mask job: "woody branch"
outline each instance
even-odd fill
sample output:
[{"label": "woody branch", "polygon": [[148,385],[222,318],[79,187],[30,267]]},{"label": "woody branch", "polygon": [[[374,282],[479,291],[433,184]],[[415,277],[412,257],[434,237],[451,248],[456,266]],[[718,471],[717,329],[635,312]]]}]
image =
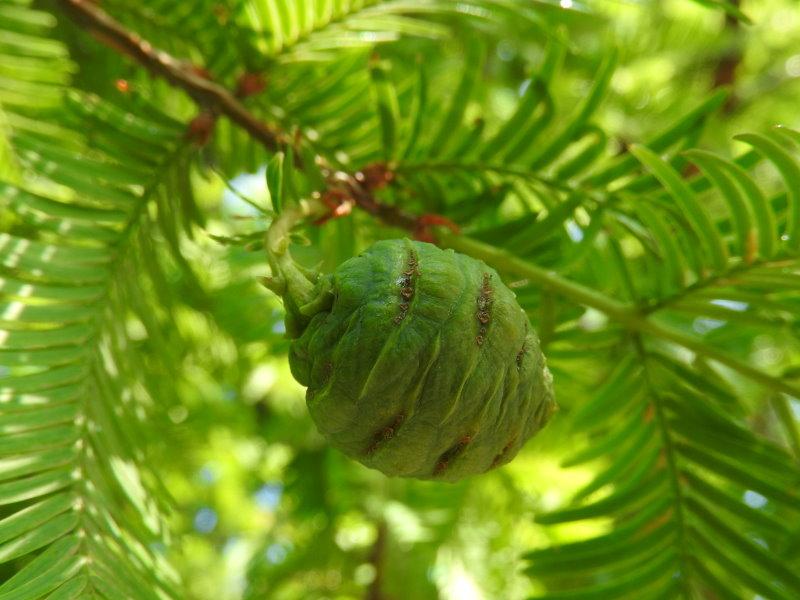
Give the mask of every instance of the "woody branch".
[{"label": "woody branch", "polygon": [[[100,8],[91,0],[58,0],[67,15],[78,24],[84,27],[99,41],[138,63],[154,76],[164,79],[174,86],[183,89],[198,105],[202,110],[209,110],[215,115],[224,115],[247,132],[270,152],[274,152],[287,145],[293,145],[296,141],[278,127],[267,123],[252,114],[236,95],[214,81],[209,74],[189,63],[180,60],[157,48],[134,32],[130,31]],[[360,208],[388,225],[415,232],[425,223],[420,218],[397,207],[379,202],[372,192],[370,181],[361,173],[349,173],[328,167],[324,157],[318,157],[323,169],[329,189],[349,198]]]}]

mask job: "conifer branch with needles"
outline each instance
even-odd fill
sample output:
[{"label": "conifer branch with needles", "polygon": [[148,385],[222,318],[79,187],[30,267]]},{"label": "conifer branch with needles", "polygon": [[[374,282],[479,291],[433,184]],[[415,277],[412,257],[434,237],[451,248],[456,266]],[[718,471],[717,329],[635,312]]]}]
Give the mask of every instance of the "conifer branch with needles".
[{"label": "conifer branch with needles", "polygon": [[[272,153],[285,145],[295,146],[299,136],[291,137],[276,126],[264,122],[252,114],[236,96],[188,64],[162,51],[126,28],[89,0],[59,0],[66,13],[78,23],[83,25],[101,42],[129,57],[153,74],[186,91],[202,107],[229,118]],[[502,270],[524,275],[543,288],[583,305],[598,310],[633,332],[650,334],[717,361],[774,391],[800,397],[800,388],[768,374],[718,350],[689,335],[655,321],[636,306],[613,299],[591,288],[565,278],[462,235],[443,234],[440,239],[443,244],[471,254]],[[387,225],[411,232],[419,231],[421,219],[397,206],[379,202],[362,172],[350,173],[330,167],[326,157],[316,156],[329,189],[337,189],[352,200],[358,207]],[[296,158],[297,166],[302,166],[300,159]]]}]

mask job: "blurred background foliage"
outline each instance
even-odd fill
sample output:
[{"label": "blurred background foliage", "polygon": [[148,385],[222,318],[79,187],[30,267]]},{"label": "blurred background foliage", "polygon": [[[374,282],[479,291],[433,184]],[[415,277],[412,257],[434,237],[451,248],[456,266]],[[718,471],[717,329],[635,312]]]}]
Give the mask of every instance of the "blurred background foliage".
[{"label": "blurred background foliage", "polygon": [[[782,553],[780,563],[726,540],[742,556],[699,568],[686,540],[653,539],[639,564],[634,544],[614,558],[610,569],[547,567],[554,557],[527,553],[608,535],[624,522],[611,508],[581,519],[536,519],[568,505],[579,490],[590,499],[651,454],[652,444],[614,450],[642,453],[607,475],[617,458],[564,466],[565,458],[612,437],[638,439],[627,418],[626,400],[643,396],[626,353],[633,343],[598,311],[553,298],[516,274],[519,297],[541,332],[554,374],[561,413],[509,466],[454,485],[389,479],[341,456],[318,435],[304,407],[304,391],[289,375],[282,306],[256,280],[269,272],[259,243],[274,204],[265,177],[274,156],[224,119],[218,122],[208,145],[187,144],[182,133],[198,111],[192,99],[105,47],[63,16],[62,2],[5,0],[0,7],[0,129],[0,173],[9,186],[105,210],[109,197],[93,199],[83,186],[101,187],[114,179],[70,163],[59,149],[131,168],[123,183],[139,203],[130,216],[84,234],[96,243],[106,231],[111,251],[133,244],[115,266],[105,318],[119,332],[100,355],[125,366],[122,375],[95,375],[112,417],[141,469],[141,483],[120,485],[146,488],[164,523],[142,535],[154,565],[166,559],[164,582],[152,596],[210,599],[522,599],[535,594],[553,598],[716,598],[795,597],[800,560],[797,457],[788,458],[785,423],[800,421],[799,400],[688,354],[668,340],[654,343],[670,366],[652,376],[658,382],[678,370],[688,383],[676,393],[715,407],[757,436],[745,440],[786,471],[770,480],[779,502],[738,473],[712,474],[712,482],[748,509],[764,511],[769,534],[748,537]],[[620,244],[598,238],[596,256],[565,264],[589,233],[600,188],[580,191],[587,212],[546,220],[575,191],[558,186],[573,179],[563,165],[580,154],[610,161],[677,122],[710,98],[719,98],[703,125],[690,126],[680,144],[733,158],[752,148],[735,134],[765,131],[777,123],[800,129],[800,11],[795,0],[748,0],[740,5],[750,22],[737,16],[734,3],[684,0],[493,2],[308,2],[309,12],[334,7],[346,14],[301,34],[304,2],[294,14],[279,1],[239,0],[189,2],[105,0],[101,8],[155,46],[207,69],[231,90],[242,70],[266,74],[266,91],[245,100],[251,111],[288,131],[301,130],[312,149],[346,170],[388,159],[398,160],[400,186],[381,191],[381,199],[422,212],[445,213],[475,238],[498,246],[523,239],[511,252],[622,299],[662,301],[673,293],[627,232],[640,232],[632,210],[602,228]],[[764,284],[787,292],[774,305],[778,328],[760,313],[747,321],[686,308],[664,319],[786,382],[798,380],[798,344],[796,284],[763,273]],[[532,147],[520,146],[533,178],[526,183],[474,173],[475,165],[488,162],[487,135],[514,121],[517,108],[540,83],[554,103],[553,114],[542,111],[542,135]],[[376,239],[400,234],[357,210],[350,216],[308,230],[298,253],[305,263],[329,270]],[[12,236],[45,243],[67,233],[27,214],[7,186],[0,228]],[[574,146],[550,150],[567,158],[552,166],[541,153],[586,104],[604,75],[608,87],[591,106],[591,124]],[[782,180],[769,162],[744,161],[784,224],[787,202]],[[71,88],[37,113],[23,70],[42,57],[59,62],[59,69],[37,67],[36,83]],[[12,578],[36,556],[8,549],[0,598],[16,598]],[[649,560],[663,589],[603,587],[634,579]],[[150,513],[124,499],[109,519],[120,525]],[[716,197],[705,204],[727,237],[733,237],[725,206]],[[754,560],[756,581],[725,582],[725,572]],[[130,415],[115,414],[115,381],[135,398]],[[112,578],[112,568],[88,577],[98,597],[121,598],[98,581]],[[314,174],[289,173],[299,197],[316,188]],[[436,164],[462,163],[453,179],[439,178],[421,165]],[[659,503],[649,488],[628,510],[634,517]],[[638,298],[610,257],[615,252],[629,262]],[[14,377],[45,372],[8,360],[2,374]],[[6,517],[24,509],[32,495],[8,498]],[[757,290],[745,287],[730,302],[756,302]],[[502,229],[525,218],[541,226],[530,231]],[[651,177],[631,193],[662,194]],[[35,281],[6,262],[7,280]],[[510,142],[495,161],[514,168]],[[120,481],[119,472],[96,475],[85,465],[85,477]],[[700,421],[695,438],[713,431],[718,421]],[[699,171],[680,159],[672,164],[689,178]],[[602,429],[581,428],[569,418],[575,416]],[[5,413],[13,434],[20,413]],[[668,566],[673,546],[681,567]],[[137,587],[134,575],[116,591]],[[776,520],[789,530],[777,541]],[[779,395],[792,414],[775,409]],[[686,269],[704,270],[690,255]]]},{"label": "blurred background foliage", "polygon": [[[391,480],[363,468],[328,448],[315,432],[304,408],[303,389],[293,382],[286,365],[280,305],[252,281],[264,272],[262,258],[234,249],[224,255],[230,265],[213,285],[214,319],[222,331],[191,321],[191,331],[204,331],[205,342],[198,345],[205,385],[194,389],[170,418],[177,422],[185,448],[181,453],[171,446],[163,464],[170,468],[168,486],[180,500],[182,552],[179,560],[197,598],[365,598],[379,567],[386,598],[505,599],[524,598],[538,589],[522,572],[519,556],[532,547],[573,540],[609,528],[603,520],[564,526],[557,531],[534,524],[533,515],[559,506],[591,478],[591,472],[560,469],[558,459],[576,443],[558,419],[526,446],[524,453],[501,472],[454,485]],[[688,1],[609,2],[591,6],[591,15],[578,15],[563,34],[576,53],[568,57],[561,75],[553,84],[553,93],[566,107],[578,103],[585,95],[598,61],[611,43],[619,48],[619,63],[608,97],[595,116],[604,129],[615,132],[615,144],[645,139],[688,112],[717,85],[730,85],[734,93],[723,111],[712,118],[704,131],[703,144],[733,154],[735,133],[765,128],[777,122],[798,126],[796,111],[800,94],[800,13],[792,0],[751,2],[744,8],[754,24],[744,25]],[[481,87],[481,116],[500,121],[510,117],[533,67],[542,60],[543,38],[509,29],[492,32]],[[419,54],[447,93],[456,86],[463,45],[459,42],[414,43],[404,40],[399,47],[381,46],[380,53],[394,58],[393,67],[412,70]],[[221,180],[198,182],[198,192],[216,214],[212,226],[230,235],[243,229],[232,217],[252,212]],[[330,269],[368,243],[370,235],[351,246],[349,223],[333,222],[332,241],[313,244],[320,251],[309,261]],[[263,171],[231,180],[233,189],[262,205],[269,201]],[[575,360],[569,367],[593,377],[594,359]],[[581,398],[563,387],[557,395],[562,406],[570,406]],[[370,226],[365,217],[353,215],[363,229]],[[735,74],[722,74],[730,60]],[[375,548],[380,548],[381,564],[375,565]]]}]

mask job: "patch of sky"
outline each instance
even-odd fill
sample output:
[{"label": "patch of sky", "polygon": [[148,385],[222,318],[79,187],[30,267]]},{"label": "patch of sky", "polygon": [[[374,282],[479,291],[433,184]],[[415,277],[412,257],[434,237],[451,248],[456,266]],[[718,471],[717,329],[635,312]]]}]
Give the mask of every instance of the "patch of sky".
[{"label": "patch of sky", "polygon": [[752,508],[757,509],[764,507],[767,503],[767,498],[759,493],[755,491],[751,490],[746,490],[743,496],[744,503],[748,506]]},{"label": "patch of sky", "polygon": [[266,167],[262,167],[255,173],[243,173],[231,179],[223,193],[222,201],[225,209],[232,214],[247,216],[259,216],[258,210],[242,198],[246,198],[261,206],[268,208],[266,180]]},{"label": "patch of sky", "polygon": [[279,505],[283,491],[283,485],[279,483],[266,483],[259,488],[254,494],[254,501],[262,510],[274,510]]},{"label": "patch of sky", "polygon": [[205,485],[211,485],[217,481],[217,475],[215,467],[211,464],[207,463],[198,470],[197,477],[200,482]]},{"label": "patch of sky", "polygon": [[501,40],[497,45],[496,52],[499,59],[503,61],[509,61],[513,59],[516,55],[516,49],[514,45],[511,41],[507,40]]},{"label": "patch of sky", "polygon": [[230,536],[225,542],[223,547],[222,552],[226,557],[230,555],[238,550],[242,542],[242,538],[238,536]]},{"label": "patch of sky", "polygon": [[278,564],[282,563],[285,559],[288,553],[287,549],[283,545],[275,543],[268,546],[265,552],[265,556],[267,561],[272,564]]},{"label": "patch of sky", "polygon": [[749,304],[747,302],[737,301],[725,299],[715,299],[710,301],[710,303],[733,311],[742,312],[746,311],[749,307]]},{"label": "patch of sky", "polygon": [[200,533],[210,533],[215,529],[218,522],[218,517],[216,511],[208,507],[201,507],[195,514],[193,524],[194,522],[194,529]]},{"label": "patch of sky", "polygon": [[795,419],[800,420],[800,400],[792,398],[790,400],[790,407],[793,415]]},{"label": "patch of sky", "polygon": [[571,220],[566,221],[566,226],[567,232],[571,240],[575,242],[581,242],[584,236],[583,230],[578,226],[578,224]]},{"label": "patch of sky", "polygon": [[727,321],[703,317],[699,317],[694,320],[692,326],[693,330],[699,334],[704,334],[719,328],[727,324]]},{"label": "patch of sky", "polygon": [[229,402],[235,400],[237,396],[237,392],[235,388],[231,386],[224,386],[222,390],[222,399]]}]

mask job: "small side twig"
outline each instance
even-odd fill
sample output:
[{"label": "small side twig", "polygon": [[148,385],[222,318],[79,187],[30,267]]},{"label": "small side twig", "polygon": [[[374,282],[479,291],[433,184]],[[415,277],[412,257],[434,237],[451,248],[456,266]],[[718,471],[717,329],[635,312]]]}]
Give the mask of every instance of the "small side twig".
[{"label": "small side twig", "polygon": [[[736,76],[736,72],[743,59],[743,55],[740,47],[734,47],[725,51],[718,60],[713,72],[712,90],[722,87],[730,87],[731,93],[726,100],[722,110],[725,114],[729,114],[735,111],[739,102],[735,90]],[[740,22],[735,16],[728,14],[725,17],[725,29],[732,34],[736,33],[740,28]],[[740,0],[731,0],[731,4],[737,7],[740,5]]]},{"label": "small side twig", "polygon": [[187,92],[200,106],[226,116],[249,132],[251,136],[271,151],[275,151],[287,141],[287,136],[282,132],[258,119],[230,92],[210,79],[202,69],[173,57],[167,53],[157,49],[137,34],[129,31],[90,0],[59,0],[59,4],[72,19],[82,25],[100,41],[137,62],[154,75],[162,78]]},{"label": "small side twig", "polygon": [[[224,115],[240,126],[269,151],[274,152],[284,145],[294,145],[295,140],[285,132],[260,120],[241,103],[239,97],[257,91],[263,83],[259,79],[240,83],[236,93],[232,93],[212,80],[207,72],[154,47],[151,43],[130,31],[90,0],[58,0],[67,15],[83,26],[101,42],[137,62],[151,73],[186,91],[200,107],[201,113],[190,125],[189,135],[202,144],[217,115]],[[360,173],[351,174],[328,167],[325,161],[320,157],[327,184],[332,189],[337,189],[348,195],[358,207],[389,225],[413,232],[419,229],[419,221],[416,216],[397,207],[379,202],[372,192],[371,181]]]},{"label": "small side twig", "polygon": [[364,600],[390,600],[382,591],[386,548],[387,544],[388,530],[386,523],[382,520],[378,525],[377,532],[377,536],[369,555],[369,562],[373,566],[375,574],[373,579],[365,593]]}]

